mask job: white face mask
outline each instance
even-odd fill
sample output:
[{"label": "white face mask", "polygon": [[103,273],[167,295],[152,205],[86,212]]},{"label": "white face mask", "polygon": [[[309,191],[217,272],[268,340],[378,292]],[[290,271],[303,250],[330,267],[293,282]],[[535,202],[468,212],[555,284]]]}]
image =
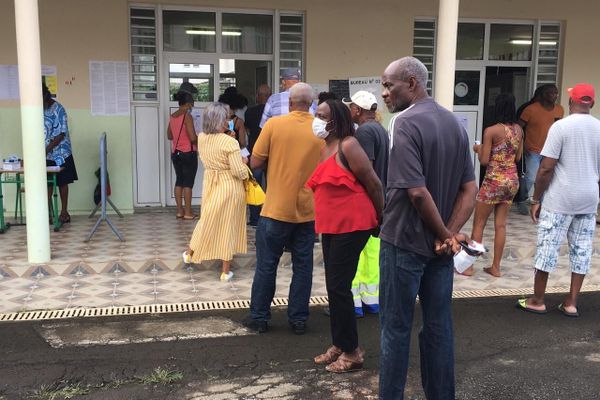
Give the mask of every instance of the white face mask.
[{"label": "white face mask", "polygon": [[313,122],[312,123],[312,127],[314,135],[319,138],[324,139],[329,135],[329,133],[326,129],[328,122],[322,120],[322,119],[318,118],[314,118]]}]

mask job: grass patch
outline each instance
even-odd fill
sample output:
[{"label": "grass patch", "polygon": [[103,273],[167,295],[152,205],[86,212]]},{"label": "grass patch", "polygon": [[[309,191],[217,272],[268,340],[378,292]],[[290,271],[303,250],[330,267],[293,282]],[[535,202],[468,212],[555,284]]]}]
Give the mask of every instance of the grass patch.
[{"label": "grass patch", "polygon": [[89,386],[78,383],[73,384],[67,383],[66,385],[60,386],[53,385],[49,386],[44,385],[40,387],[40,389],[34,391],[29,397],[29,399],[36,400],[68,400],[78,396],[87,395],[90,391]]},{"label": "grass patch", "polygon": [[179,371],[158,367],[149,374],[138,379],[143,384],[149,385],[156,384],[160,384],[164,386],[172,384],[182,380],[184,375]]}]

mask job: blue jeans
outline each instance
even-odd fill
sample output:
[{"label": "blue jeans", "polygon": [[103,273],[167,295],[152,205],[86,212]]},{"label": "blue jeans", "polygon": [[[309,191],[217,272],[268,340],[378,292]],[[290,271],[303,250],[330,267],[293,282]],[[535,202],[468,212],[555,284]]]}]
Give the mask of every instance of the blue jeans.
[{"label": "blue jeans", "polygon": [[381,328],[380,399],[403,400],[408,368],[411,331],[417,293],[418,294],[423,317],[423,326],[419,334],[421,375],[422,383],[427,399],[434,400],[451,400],[455,397],[453,332],[451,306],[451,300],[453,285],[453,260],[430,259],[402,250],[395,246],[382,240],[380,254],[380,314]]},{"label": "blue jeans", "polygon": [[[253,226],[257,226],[260,215],[261,209],[262,211],[262,206],[257,206],[249,205],[249,224]],[[254,177],[261,186],[266,193],[266,186],[263,181],[264,171],[263,169],[256,169],[252,171]]]},{"label": "blue jeans", "polygon": [[314,228],[314,221],[303,223],[289,223],[276,220],[266,217],[260,217],[256,233],[256,245],[257,263],[252,286],[250,312],[252,318],[259,321],[268,321],[271,317],[270,307],[275,293],[277,268],[285,245],[291,249],[292,259],[292,279],[289,292],[288,322],[307,321],[309,313],[309,300],[312,288],[313,266],[313,253],[315,233]]},{"label": "blue jeans", "polygon": [[541,154],[531,152],[527,151],[525,154],[526,172],[525,178],[526,182],[527,193],[529,194],[530,190],[534,185],[536,177],[542,158]]}]

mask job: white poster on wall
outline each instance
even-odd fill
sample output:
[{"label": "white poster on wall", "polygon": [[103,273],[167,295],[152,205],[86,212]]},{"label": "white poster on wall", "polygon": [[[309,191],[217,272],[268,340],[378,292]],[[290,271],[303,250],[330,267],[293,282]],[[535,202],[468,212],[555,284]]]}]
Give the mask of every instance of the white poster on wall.
[{"label": "white poster on wall", "polygon": [[130,115],[129,82],[128,62],[96,61],[89,61],[90,91],[91,111],[92,115],[101,116]]},{"label": "white poster on wall", "polygon": [[[20,98],[19,87],[19,82],[18,65],[0,65],[0,100],[17,100]],[[41,70],[44,81],[52,94],[56,95],[58,90],[57,79],[57,67],[54,65],[42,65]]]},{"label": "white poster on wall", "polygon": [[382,113],[384,109],[384,104],[383,100],[381,96],[382,93],[381,78],[380,76],[373,76],[371,77],[361,77],[349,78],[349,85],[350,97],[358,91],[363,90],[373,93],[376,97],[378,102],[377,110]]}]

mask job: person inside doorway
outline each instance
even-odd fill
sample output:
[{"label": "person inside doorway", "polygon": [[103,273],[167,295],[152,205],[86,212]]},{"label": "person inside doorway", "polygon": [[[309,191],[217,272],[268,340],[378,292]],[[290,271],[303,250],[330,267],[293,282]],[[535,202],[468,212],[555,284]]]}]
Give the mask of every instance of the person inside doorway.
[{"label": "person inside doorway", "polygon": [[526,181],[526,193],[529,193],[533,186],[542,157],[541,152],[550,128],[553,123],[564,117],[564,110],[560,104],[556,104],[558,96],[558,90],[555,84],[549,84],[543,86],[539,100],[525,108],[518,122],[526,132],[525,143]]},{"label": "person inside doorway", "polygon": [[243,119],[238,116],[239,111],[247,107],[248,102],[247,98],[238,92],[236,87],[232,86],[226,89],[223,94],[219,97],[218,101],[229,106],[228,133],[238,141],[243,156],[248,157],[250,153],[246,150],[247,144],[247,133]]},{"label": "person inside doorway", "polygon": [[172,143],[171,158],[176,177],[174,192],[177,210],[176,213],[176,219],[192,220],[198,217],[193,212],[191,206],[193,187],[198,166],[197,150],[195,145],[197,138],[193,123],[193,119],[190,113],[194,105],[194,101],[192,96],[189,92],[181,91],[175,95],[175,100],[178,100],[179,108],[170,117],[167,129],[167,137]]},{"label": "person inside doorway", "polygon": [[[486,129],[483,135],[483,145],[475,144],[473,148],[482,166],[486,166],[486,173],[476,199],[473,227],[471,236],[472,240],[482,243],[483,237],[483,232],[488,219],[493,210],[495,231],[494,240],[494,252],[492,265],[484,268],[484,272],[496,277],[501,277],[500,267],[506,236],[506,223],[511,204],[519,188],[519,182],[516,163],[521,159],[523,131],[516,121],[515,99],[512,94],[502,93],[495,98],[494,119],[496,123]],[[469,276],[474,273],[472,265],[461,274]]]},{"label": "person inside doorway", "polygon": [[[281,78],[281,92],[271,95],[266,103],[260,123],[261,129],[269,119],[276,116],[287,115],[289,112],[289,104],[290,90],[293,86],[301,81],[302,76],[301,71],[297,68],[287,68],[282,71]],[[315,101],[313,101],[308,111],[313,115],[315,115],[317,105]]]},{"label": "person inside doorway", "polygon": [[[64,224],[70,222],[71,218],[68,212],[68,198],[69,192],[68,185],[79,179],[77,173],[72,153],[72,148],[67,119],[67,114],[63,106],[54,99],[47,86],[43,82],[42,86],[44,117],[45,147],[46,153],[46,166],[57,166],[63,168],[56,176],[61,202],[61,211],[59,216],[54,215],[53,218],[59,218],[59,221]],[[50,200],[52,193],[51,187],[49,184],[48,199]]]}]

